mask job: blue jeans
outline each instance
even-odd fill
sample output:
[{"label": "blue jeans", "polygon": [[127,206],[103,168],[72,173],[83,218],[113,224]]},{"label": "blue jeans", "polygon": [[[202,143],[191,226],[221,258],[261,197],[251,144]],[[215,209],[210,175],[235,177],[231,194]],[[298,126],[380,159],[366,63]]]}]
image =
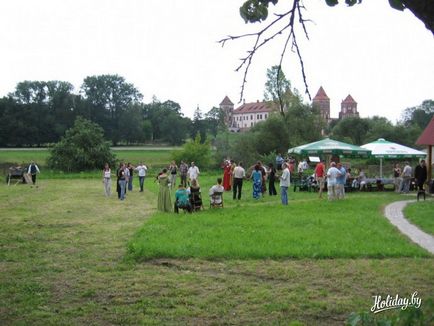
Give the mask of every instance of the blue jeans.
[{"label": "blue jeans", "polygon": [[410,188],[411,181],[411,177],[408,177],[404,176],[403,178],[401,187],[402,187],[401,191],[405,193],[408,193]]},{"label": "blue jeans", "polygon": [[131,191],[133,190],[133,176],[131,176],[129,177],[128,186],[128,190]]},{"label": "blue jeans", "polygon": [[120,200],[124,200],[125,199],[126,185],[126,180],[119,180],[120,190],[121,188]]},{"label": "blue jeans", "polygon": [[288,205],[288,194],[287,196],[288,187],[284,187],[282,186],[280,187],[281,189],[281,201],[283,205]]},{"label": "blue jeans", "polygon": [[143,176],[139,176],[139,179],[140,191],[143,192],[144,181],[145,177]]}]

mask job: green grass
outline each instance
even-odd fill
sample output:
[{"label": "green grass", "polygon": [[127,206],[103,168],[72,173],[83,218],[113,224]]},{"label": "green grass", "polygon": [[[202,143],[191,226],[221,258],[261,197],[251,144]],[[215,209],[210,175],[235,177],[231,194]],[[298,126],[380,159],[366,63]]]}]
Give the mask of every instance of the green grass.
[{"label": "green grass", "polygon": [[[132,149],[114,148],[113,150],[118,160],[136,164],[142,161],[151,167],[156,166],[160,167],[166,165],[171,161],[171,152],[177,148],[170,148],[152,149],[154,148]],[[0,152],[0,166],[19,164],[26,166],[33,160],[42,167],[46,167],[46,161],[49,155],[48,149],[2,149]]]},{"label": "green grass", "polygon": [[416,225],[426,232],[434,236],[434,201],[430,200],[409,204],[404,210],[404,214],[407,219],[412,223]]},{"label": "green grass", "polygon": [[381,206],[397,197],[393,195],[361,194],[349,195],[347,200],[332,202],[318,200],[315,194],[298,194],[287,207],[280,205],[278,198],[268,199],[261,202],[250,200],[233,203],[230,195],[226,194],[227,208],[218,210],[207,210],[194,215],[182,214],[178,216],[171,214],[157,213],[143,227],[130,244],[130,251],[134,257],[147,259],[158,258],[180,258],[231,259],[332,258],[429,256],[429,254],[398,233],[383,217]]},{"label": "green grass", "polygon": [[[156,205],[156,186],[149,178],[145,184],[145,193],[131,192],[124,202],[104,197],[100,177],[93,179],[41,179],[38,188],[23,185],[11,186],[0,185],[0,325],[152,325],[255,324],[266,325],[289,324],[294,320],[306,325],[342,325],[352,311],[368,311],[373,303],[372,294],[409,296],[416,290],[423,301],[434,296],[434,259],[430,257],[401,257],[377,259],[358,258],[354,259],[220,259],[215,261],[200,259],[155,259],[139,262],[129,259],[127,244],[143,224],[152,221]],[[249,197],[251,184],[246,184],[245,205],[259,207],[276,201],[267,197],[256,205]],[[313,200],[309,195],[290,192],[294,201]],[[211,185],[216,176],[206,175],[201,179],[204,189]],[[387,202],[402,197],[389,194],[378,194]],[[228,210],[236,207],[227,199]],[[354,200],[357,204],[364,200],[362,196]],[[396,229],[390,231],[397,235]]]}]

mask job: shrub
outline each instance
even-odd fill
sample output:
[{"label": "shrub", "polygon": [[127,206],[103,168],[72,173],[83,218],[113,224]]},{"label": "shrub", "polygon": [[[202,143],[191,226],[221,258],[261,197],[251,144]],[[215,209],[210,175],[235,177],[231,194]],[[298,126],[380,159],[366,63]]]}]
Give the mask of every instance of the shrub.
[{"label": "shrub", "polygon": [[101,169],[107,161],[112,167],[115,163],[115,155],[111,152],[110,143],[105,141],[103,135],[103,130],[99,125],[92,122],[81,117],[77,117],[73,127],[66,131],[65,136],[56,144],[50,150],[50,156],[48,159],[48,167],[68,172],[88,170]]},{"label": "shrub", "polygon": [[211,162],[211,145],[208,139],[203,143],[201,143],[201,137],[198,132],[194,140],[189,140],[183,145],[182,150],[174,151],[172,154],[172,159],[179,163],[181,160],[187,163],[191,162],[195,162],[196,166],[204,168],[208,168]]}]

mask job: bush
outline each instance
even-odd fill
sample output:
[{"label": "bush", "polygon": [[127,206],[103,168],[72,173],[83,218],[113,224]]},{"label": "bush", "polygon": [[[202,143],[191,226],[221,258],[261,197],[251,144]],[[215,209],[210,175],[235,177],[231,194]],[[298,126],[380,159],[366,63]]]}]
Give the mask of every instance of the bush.
[{"label": "bush", "polygon": [[48,166],[51,168],[69,172],[74,172],[86,170],[102,169],[105,163],[109,163],[113,167],[115,163],[115,155],[111,152],[110,143],[105,141],[103,135],[103,130],[99,125],[80,117],[75,120],[74,126],[70,129],[66,131],[65,135],[54,147],[50,149],[50,156],[48,159]]},{"label": "bush", "polygon": [[210,142],[207,138],[204,143],[201,143],[201,138],[200,134],[197,134],[194,140],[187,141],[183,146],[182,150],[174,151],[172,154],[172,159],[179,163],[181,160],[187,163],[194,162],[197,167],[202,168],[209,168],[211,161],[211,147]]}]

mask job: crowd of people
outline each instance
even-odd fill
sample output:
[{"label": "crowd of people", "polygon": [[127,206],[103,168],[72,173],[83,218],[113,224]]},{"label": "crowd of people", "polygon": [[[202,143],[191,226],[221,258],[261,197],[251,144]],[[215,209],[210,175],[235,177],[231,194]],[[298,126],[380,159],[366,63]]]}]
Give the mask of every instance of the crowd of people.
[{"label": "crowd of people", "polygon": [[[237,163],[229,159],[225,159],[222,164],[223,176],[217,179],[215,184],[209,189],[208,194],[211,207],[223,206],[223,192],[232,192],[232,200],[241,200],[244,181],[248,180],[252,181],[252,198],[259,199],[268,193],[270,197],[278,194],[275,183],[279,181],[281,203],[288,206],[288,190],[291,184],[291,179],[298,178],[298,180],[309,179],[318,191],[319,197],[322,198],[325,186],[327,187],[327,196],[329,200],[345,199],[345,188],[349,181],[352,188],[366,189],[367,181],[365,172],[361,169],[356,177],[352,178],[351,169],[345,168],[341,162],[330,162],[328,170],[323,159],[316,164],[313,175],[306,176],[305,172],[309,167],[306,160],[302,160],[298,163],[291,157],[284,159],[281,155],[277,155],[275,162],[265,165],[260,161],[246,169],[241,161]],[[173,160],[167,167],[161,170],[155,180],[159,185],[157,209],[161,211],[178,213],[180,208],[189,212],[204,208],[199,183],[200,169],[192,161],[189,165],[182,160],[179,165]],[[140,192],[143,192],[144,181],[149,168],[142,162],[136,166],[122,162],[116,172],[116,188],[119,200],[125,200],[127,193],[133,190],[134,173],[138,175]],[[394,167],[395,188],[397,192],[408,193],[410,188],[410,182],[413,177],[413,170],[407,161],[402,169],[396,163]],[[421,160],[415,169],[414,175],[418,187],[421,191],[427,180],[427,171],[425,161]],[[103,170],[103,180],[106,197],[111,195],[111,183],[112,171],[107,163]],[[31,165],[28,170],[34,175],[39,170]],[[177,187],[173,204],[171,198],[171,191]],[[177,181],[178,174],[180,178],[178,186]]]}]

